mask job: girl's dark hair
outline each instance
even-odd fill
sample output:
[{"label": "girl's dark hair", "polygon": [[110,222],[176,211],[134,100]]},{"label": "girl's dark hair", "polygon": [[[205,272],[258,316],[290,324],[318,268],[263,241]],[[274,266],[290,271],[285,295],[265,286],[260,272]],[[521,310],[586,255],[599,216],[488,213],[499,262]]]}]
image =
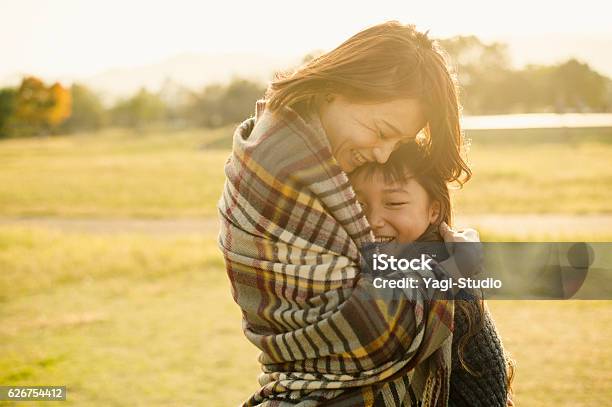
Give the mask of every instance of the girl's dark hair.
[{"label": "girl's dark hair", "polygon": [[454,77],[447,64],[444,51],[424,33],[417,31],[413,25],[404,25],[394,20],[365,29],[353,36],[336,48],[312,60],[291,73],[277,75],[266,91],[267,107],[273,111],[287,105],[298,110],[315,108],[323,96],[330,94],[339,94],[355,102],[374,103],[406,98],[419,100],[425,113],[427,122],[424,130],[424,145],[430,156],[429,166],[436,169],[446,181],[457,181],[462,184],[471,178],[471,171],[462,157],[463,137],[460,127],[459,114],[460,109]]},{"label": "girl's dark hair", "polygon": [[426,191],[431,202],[439,202],[440,212],[436,224],[445,222],[452,227],[452,208],[448,184],[442,174],[430,165],[430,158],[426,148],[413,141],[402,145],[390,155],[388,161],[384,164],[369,162],[358,167],[349,175],[351,179],[358,175],[363,176],[366,181],[371,180],[376,173],[382,174],[385,183],[405,183],[411,178],[415,179]]}]

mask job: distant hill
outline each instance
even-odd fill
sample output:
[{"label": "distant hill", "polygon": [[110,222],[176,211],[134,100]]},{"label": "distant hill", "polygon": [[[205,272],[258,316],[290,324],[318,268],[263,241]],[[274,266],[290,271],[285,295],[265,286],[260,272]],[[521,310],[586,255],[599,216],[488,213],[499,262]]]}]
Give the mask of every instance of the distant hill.
[{"label": "distant hill", "polygon": [[275,72],[288,69],[296,65],[301,61],[301,57],[288,57],[252,54],[219,54],[215,55],[193,54],[185,54],[166,59],[156,64],[130,68],[118,68],[109,70],[83,80],[86,85],[99,92],[107,99],[115,99],[119,97],[131,95],[141,87],[145,87],[152,91],[158,91],[168,81],[196,90],[210,83],[227,82],[233,78],[238,77],[265,82],[269,81]]}]

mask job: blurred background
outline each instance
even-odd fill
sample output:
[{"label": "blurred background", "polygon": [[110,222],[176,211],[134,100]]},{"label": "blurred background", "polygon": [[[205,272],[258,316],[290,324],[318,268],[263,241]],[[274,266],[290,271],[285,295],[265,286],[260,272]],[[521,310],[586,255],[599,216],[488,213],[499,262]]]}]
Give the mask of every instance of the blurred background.
[{"label": "blurred background", "polygon": [[[473,179],[454,195],[457,224],[478,228],[484,241],[612,241],[612,28],[603,2],[589,0],[564,4],[550,1],[378,2],[374,5],[318,1],[298,5],[279,2],[202,2],[36,1],[0,2],[0,244],[0,385],[67,385],[69,405],[165,406],[170,405],[237,405],[257,388],[258,352],[242,335],[239,309],[233,302],[217,243],[216,205],[224,180],[223,165],[230,152],[233,128],[254,112],[254,104],[275,72],[288,70],[333,47],[367,26],[392,19],[415,24],[444,45],[458,74]],[[515,389],[518,406],[604,406],[612,396],[612,301],[492,301],[489,305],[507,348],[517,361]]]}]

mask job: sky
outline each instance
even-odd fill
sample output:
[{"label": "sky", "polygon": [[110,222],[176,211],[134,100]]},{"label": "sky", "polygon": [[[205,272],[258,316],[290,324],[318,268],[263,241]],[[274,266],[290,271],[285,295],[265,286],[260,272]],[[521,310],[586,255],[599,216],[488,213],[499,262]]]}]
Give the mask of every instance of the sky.
[{"label": "sky", "polygon": [[612,26],[607,1],[585,0],[571,2],[526,0],[500,1],[489,0],[451,1],[332,1],[230,1],[176,0],[170,1],[86,0],[0,0],[0,48],[2,52],[0,79],[5,76],[26,73],[49,77],[86,77],[112,68],[147,65],[182,53],[222,53],[255,52],[267,55],[280,54],[302,55],[316,49],[330,49],[361,29],[373,24],[392,19],[415,24],[435,38],[463,34],[474,34],[485,40],[499,40],[513,43],[513,50],[521,63],[544,56],[548,59],[585,55],[585,42],[593,48],[582,59],[594,59],[596,68],[610,52],[605,46],[612,43]]}]

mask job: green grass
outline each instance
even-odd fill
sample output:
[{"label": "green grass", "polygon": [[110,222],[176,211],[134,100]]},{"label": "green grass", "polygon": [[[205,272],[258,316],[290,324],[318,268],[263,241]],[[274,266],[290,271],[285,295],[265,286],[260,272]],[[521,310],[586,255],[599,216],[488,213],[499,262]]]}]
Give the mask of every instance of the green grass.
[{"label": "green grass", "polygon": [[97,236],[54,232],[43,229],[0,228],[0,294],[0,344],[0,382],[4,385],[32,384],[67,385],[69,405],[140,406],[236,405],[257,386],[257,349],[242,336],[239,310],[231,299],[230,288],[213,236],[152,237],[135,235]]},{"label": "green grass", "polygon": [[505,349],[509,351],[516,362],[515,379],[513,385],[518,406],[600,406],[607,405],[612,394],[612,351],[609,345],[612,339],[612,335],[607,327],[612,323],[612,301],[490,301],[488,304],[501,335]]},{"label": "green grass", "polygon": [[[242,335],[239,309],[233,302],[214,235],[156,236],[120,234],[114,235],[93,235],[53,231],[42,228],[0,227],[0,318],[0,383],[11,385],[53,384],[68,386],[68,405],[141,406],[237,405],[257,388],[258,352]],[[603,406],[611,396],[612,351],[608,327],[612,322],[612,301],[535,302],[531,301],[491,301],[490,305],[506,346],[518,362],[515,388],[520,406]]]},{"label": "green grass", "polygon": [[[224,179],[223,166],[229,154],[232,130],[232,126],[221,129],[161,132],[139,135],[120,130],[109,130],[98,134],[38,139],[13,139],[0,141],[0,213],[5,216],[103,217],[120,217],[163,218],[216,216],[216,205]],[[458,211],[462,213],[612,213],[612,145],[608,138],[594,137],[591,130],[584,130],[585,136],[581,142],[578,134],[572,133],[572,138],[554,142],[543,136],[522,130],[513,132],[512,142],[508,134],[496,136],[494,132],[474,135],[470,157],[475,177],[460,191],[455,194]]]},{"label": "green grass", "polygon": [[232,129],[226,128],[215,131],[191,131],[171,133],[155,133],[139,136],[126,131],[115,130],[93,135],[0,141],[0,160],[2,167],[0,174],[0,214],[16,216],[103,217],[177,217],[216,216],[215,205],[220,195],[224,177],[223,165],[230,152],[205,147],[221,137],[231,137]]},{"label": "green grass", "polygon": [[465,185],[465,189],[455,192],[456,211],[466,213],[566,213],[573,214],[596,213],[612,213],[612,144],[606,143],[585,142],[576,144],[558,144],[541,142],[532,144],[514,144],[478,143],[474,141],[469,156],[474,177]]}]

